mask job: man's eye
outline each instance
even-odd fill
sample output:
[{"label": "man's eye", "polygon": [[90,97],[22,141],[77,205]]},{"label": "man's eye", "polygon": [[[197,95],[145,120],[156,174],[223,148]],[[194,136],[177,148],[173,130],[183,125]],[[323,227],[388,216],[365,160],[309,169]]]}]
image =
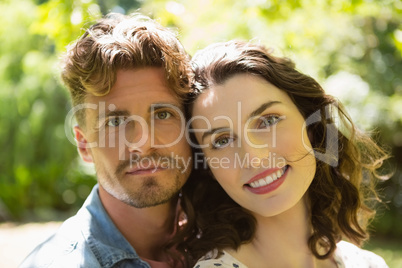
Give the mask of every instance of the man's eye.
[{"label": "man's eye", "polygon": [[160,111],[162,112],[156,112],[155,117],[157,119],[161,120],[165,120],[171,117],[172,114],[170,112],[164,111]]},{"label": "man's eye", "polygon": [[107,126],[114,127],[116,127],[122,125],[125,121],[123,117],[114,117],[107,120]]},{"label": "man's eye", "polygon": [[281,120],[281,117],[277,115],[267,115],[269,116],[265,116],[260,119],[261,120],[259,126],[258,124],[258,128],[267,128],[271,126],[276,124],[277,123]]},{"label": "man's eye", "polygon": [[212,145],[212,149],[219,149],[227,147],[233,140],[233,138],[229,137],[221,137],[214,141],[213,141]]}]

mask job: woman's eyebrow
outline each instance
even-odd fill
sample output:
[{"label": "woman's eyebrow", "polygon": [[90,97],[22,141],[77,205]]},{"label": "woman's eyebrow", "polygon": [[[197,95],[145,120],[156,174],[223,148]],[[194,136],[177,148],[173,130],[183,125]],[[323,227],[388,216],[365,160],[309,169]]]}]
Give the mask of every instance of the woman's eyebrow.
[{"label": "woman's eyebrow", "polygon": [[202,138],[202,142],[204,142],[204,138],[206,138],[208,136],[213,134],[214,133],[218,132],[231,131],[231,129],[226,127],[217,127],[219,128],[214,128],[206,131],[205,133],[204,131]]},{"label": "woman's eyebrow", "polygon": [[[248,118],[251,118],[257,116],[263,112],[263,111],[272,106],[276,104],[283,104],[279,101],[269,101],[265,103],[264,103],[261,105],[256,109],[249,114]],[[201,141],[204,142],[204,139],[208,136],[216,132],[230,131],[230,128],[223,127],[219,127],[217,128],[213,128],[203,133]]]},{"label": "woman's eyebrow", "polygon": [[265,110],[273,105],[278,104],[283,104],[279,101],[268,101],[259,106],[258,108],[251,112],[247,118],[247,119],[258,116],[259,115]]}]

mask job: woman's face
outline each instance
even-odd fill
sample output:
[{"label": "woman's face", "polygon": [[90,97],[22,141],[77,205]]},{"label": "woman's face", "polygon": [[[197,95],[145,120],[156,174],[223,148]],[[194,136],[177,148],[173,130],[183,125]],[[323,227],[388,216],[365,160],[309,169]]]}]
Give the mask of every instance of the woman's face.
[{"label": "woman's face", "polygon": [[197,141],[201,146],[213,175],[233,200],[253,214],[266,217],[278,215],[296,205],[302,198],[312,181],[316,170],[316,162],[313,154],[304,123],[304,119],[287,94],[258,76],[249,74],[238,74],[227,80],[224,84],[210,88],[199,96],[194,105],[192,123]]}]

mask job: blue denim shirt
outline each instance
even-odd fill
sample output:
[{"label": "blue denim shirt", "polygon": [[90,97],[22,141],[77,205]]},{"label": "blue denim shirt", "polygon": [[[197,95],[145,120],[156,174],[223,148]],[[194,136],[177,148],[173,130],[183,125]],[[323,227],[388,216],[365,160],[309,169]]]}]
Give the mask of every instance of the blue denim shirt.
[{"label": "blue denim shirt", "polygon": [[98,192],[98,185],[96,185],[82,207],[75,216],[71,217],[63,223],[57,232],[44,242],[35,248],[33,252],[26,258],[20,266],[22,268],[44,267],[49,268],[56,268],[66,267],[70,268],[79,267],[100,267],[104,268],[113,267],[133,267],[150,268],[149,264],[140,259],[138,255],[133,248],[123,236],[113,223],[104,208],[100,200]]}]

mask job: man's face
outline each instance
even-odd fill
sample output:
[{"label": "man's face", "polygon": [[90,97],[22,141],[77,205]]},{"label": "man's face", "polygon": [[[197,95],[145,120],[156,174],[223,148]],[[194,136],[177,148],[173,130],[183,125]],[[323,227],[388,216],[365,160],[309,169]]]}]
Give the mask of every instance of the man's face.
[{"label": "man's face", "polygon": [[173,94],[168,87],[162,68],[145,68],[133,70],[118,70],[116,82],[108,95],[102,96],[87,95],[86,103],[90,108],[86,110],[85,128],[75,127],[76,138],[80,145],[79,151],[84,161],[94,162],[99,183],[110,195],[130,205],[138,208],[154,206],[168,202],[179,190],[183,185],[188,177],[191,170],[191,150],[185,138],[184,131],[184,118],[180,101]]}]

